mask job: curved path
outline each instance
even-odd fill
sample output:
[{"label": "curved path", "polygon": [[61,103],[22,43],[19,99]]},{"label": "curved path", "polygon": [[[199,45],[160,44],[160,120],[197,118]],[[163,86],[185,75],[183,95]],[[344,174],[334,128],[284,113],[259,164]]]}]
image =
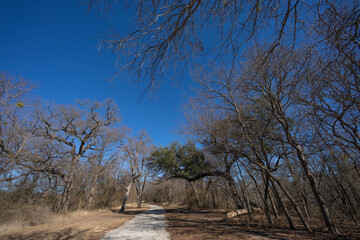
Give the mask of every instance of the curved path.
[{"label": "curved path", "polygon": [[107,233],[103,240],[133,240],[137,239],[150,240],[170,240],[170,236],[166,229],[166,224],[165,220],[164,211],[162,207],[157,206],[153,205],[149,205],[151,209],[139,214],[129,221],[117,229],[111,231]]}]

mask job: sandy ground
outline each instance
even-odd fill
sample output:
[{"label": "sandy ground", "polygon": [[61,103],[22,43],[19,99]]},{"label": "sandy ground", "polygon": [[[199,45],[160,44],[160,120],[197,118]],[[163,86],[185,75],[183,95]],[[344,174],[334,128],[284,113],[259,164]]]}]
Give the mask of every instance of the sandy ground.
[{"label": "sandy ground", "polygon": [[164,213],[164,209],[161,207],[153,205],[149,205],[151,209],[144,212],[136,216],[136,217],[122,225],[121,227],[115,230],[110,231],[102,240],[136,240],[134,239],[143,240],[170,240],[170,236],[166,229],[166,225]]},{"label": "sandy ground", "polygon": [[145,206],[139,209],[134,206],[127,206],[125,214],[121,214],[108,210],[77,212],[70,213],[64,216],[59,217],[49,224],[45,224],[34,226],[29,226],[20,228],[5,232],[0,232],[0,239],[13,240],[17,239],[22,240],[28,239],[32,240],[45,239],[79,239],[83,240],[87,239],[91,240],[100,239],[109,231],[117,228],[134,217],[139,213],[145,210],[149,209],[149,207]]}]

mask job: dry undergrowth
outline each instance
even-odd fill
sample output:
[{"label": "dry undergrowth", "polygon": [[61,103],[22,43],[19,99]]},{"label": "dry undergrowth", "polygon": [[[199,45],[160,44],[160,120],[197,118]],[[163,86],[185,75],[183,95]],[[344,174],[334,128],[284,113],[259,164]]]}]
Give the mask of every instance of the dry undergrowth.
[{"label": "dry undergrowth", "polygon": [[324,232],[321,219],[312,220],[313,233],[306,232],[301,226],[300,220],[295,223],[299,230],[289,230],[287,224],[286,219],[281,219],[282,224],[275,227],[269,227],[266,220],[265,216],[261,215],[256,215],[251,223],[246,216],[237,217],[229,220],[225,219],[226,211],[204,210],[195,210],[187,209],[171,206],[165,206],[168,227],[167,228],[173,240],[181,240],[220,239],[293,239],[297,240],[334,239],[340,240],[347,239],[360,239],[360,227],[351,227],[339,229],[343,234],[334,235]]},{"label": "dry undergrowth", "polygon": [[86,211],[82,211],[72,212],[65,215],[59,215],[53,216],[50,222],[34,226],[23,226],[23,223],[19,221],[1,225],[0,228],[0,239],[9,240],[18,239],[22,240],[29,239],[87,239],[100,239],[110,230],[117,228],[140,212],[149,208],[145,205],[139,209],[134,205],[128,205],[125,214],[120,214],[115,211],[108,210]]}]

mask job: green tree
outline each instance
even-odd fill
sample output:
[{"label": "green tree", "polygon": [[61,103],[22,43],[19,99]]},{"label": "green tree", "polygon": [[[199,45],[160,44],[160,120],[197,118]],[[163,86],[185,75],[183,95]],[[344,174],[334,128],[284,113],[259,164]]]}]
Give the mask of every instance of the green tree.
[{"label": "green tree", "polygon": [[201,178],[211,174],[212,171],[210,163],[206,161],[204,153],[201,150],[197,149],[195,143],[190,141],[183,145],[181,145],[177,142],[172,142],[169,146],[165,147],[159,147],[151,154],[149,162],[149,166],[153,169],[155,173],[161,176],[166,179],[177,178],[182,178],[187,180],[190,182],[195,181]]}]

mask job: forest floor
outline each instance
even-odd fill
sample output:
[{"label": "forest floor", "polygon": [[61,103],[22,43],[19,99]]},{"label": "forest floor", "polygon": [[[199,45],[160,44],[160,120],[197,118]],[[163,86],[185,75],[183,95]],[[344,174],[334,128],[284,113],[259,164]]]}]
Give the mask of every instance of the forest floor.
[{"label": "forest floor", "polygon": [[226,211],[204,210],[196,210],[186,209],[174,206],[164,206],[168,225],[167,229],[170,234],[172,240],[190,240],[213,239],[249,239],[253,240],[260,239],[277,239],[312,240],[319,239],[323,240],[334,239],[340,240],[345,239],[360,239],[360,228],[350,227],[339,229],[343,233],[336,235],[330,234],[324,231],[325,228],[319,218],[311,221],[314,233],[306,232],[300,225],[300,221],[296,223],[296,227],[300,230],[289,230],[285,219],[281,219],[282,224],[280,224],[276,227],[269,227],[266,222],[265,216],[261,215],[254,216],[254,220],[250,223],[246,216],[241,216],[226,220]]},{"label": "forest floor", "polygon": [[[280,224],[275,227],[271,227],[267,224],[265,216],[261,215],[254,216],[254,220],[250,222],[246,216],[237,217],[230,219],[225,219],[226,211],[212,210],[199,210],[187,209],[175,206],[163,206],[165,209],[166,225],[167,224],[166,230],[170,233],[171,240],[232,239],[258,240],[263,239],[279,239],[310,240],[321,239],[319,240],[332,239],[340,240],[347,239],[360,239],[360,228],[350,224],[346,226],[338,224],[338,228],[342,234],[335,235],[325,232],[321,219],[311,219],[310,223],[313,228],[314,232],[310,233],[305,231],[301,226],[301,222],[295,219],[295,224],[298,230],[289,230],[285,219],[279,219]],[[77,239],[84,240],[101,239],[109,231],[117,228],[134,217],[141,212],[150,208],[146,205],[139,209],[134,205],[128,205],[125,214],[120,214],[110,210],[87,211],[73,212],[62,216],[58,216],[50,223],[33,226],[28,226],[4,230],[0,227],[0,239],[9,240],[13,240],[17,239],[22,240],[28,239],[32,240],[43,239]]]},{"label": "forest floor", "polygon": [[45,239],[56,239],[60,240],[67,239],[78,239],[83,240],[87,239],[91,240],[100,239],[109,231],[117,228],[134,217],[139,213],[150,208],[146,205],[138,209],[135,205],[128,205],[126,208],[126,214],[121,214],[117,213],[117,209],[111,210],[86,211],[72,212],[63,216],[59,216],[50,223],[33,226],[27,226],[5,231],[0,231],[0,239],[9,240],[23,240],[28,239],[32,240]]}]

